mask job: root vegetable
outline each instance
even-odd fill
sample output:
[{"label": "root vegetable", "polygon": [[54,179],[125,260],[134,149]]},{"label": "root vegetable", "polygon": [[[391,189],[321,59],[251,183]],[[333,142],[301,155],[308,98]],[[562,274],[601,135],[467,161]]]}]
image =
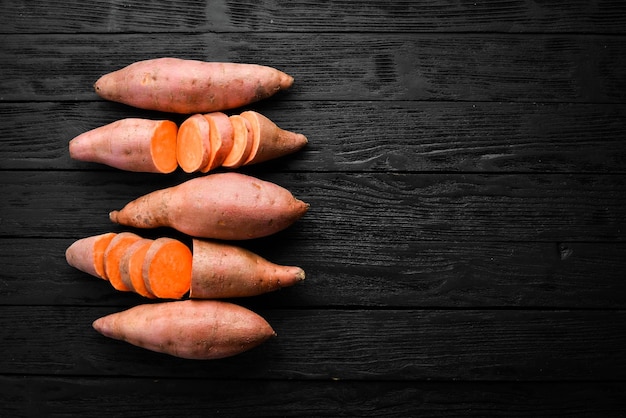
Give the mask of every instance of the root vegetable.
[{"label": "root vegetable", "polygon": [[206,166],[210,163],[211,150],[209,121],[202,114],[195,114],[184,121],[181,125],[178,131],[176,149],[176,157],[179,165],[185,172],[190,173],[198,171]]},{"label": "root vegetable", "polygon": [[181,242],[171,238],[164,237],[154,240],[146,252],[142,265],[142,274],[146,289],[151,294],[158,298],[175,299],[179,299],[189,291],[191,279],[192,263],[192,254],[189,248]]},{"label": "root vegetable", "polygon": [[204,173],[222,166],[225,159],[230,152],[233,144],[233,128],[229,116],[221,112],[214,112],[204,115],[210,126],[210,159],[208,164],[200,170]]},{"label": "root vegetable", "polygon": [[118,70],[104,75],[97,80],[94,86],[96,93],[103,98],[140,108],[160,111],[191,114],[218,111],[240,107],[269,97],[281,90],[289,88],[293,82],[293,78],[283,72],[271,67],[254,64],[211,62],[165,57],[136,62]]},{"label": "root vegetable", "polygon": [[140,228],[171,227],[190,236],[230,240],[252,239],[270,235],[286,228],[304,215],[308,209],[309,205],[296,198],[287,190],[273,183],[235,172],[208,175],[192,179],[176,186],[155,191],[132,201],[119,211],[111,211],[110,216],[111,221],[120,224]]},{"label": "root vegetable", "polygon": [[120,261],[127,248],[135,242],[140,240],[142,237],[130,232],[120,232],[111,241],[107,247],[104,254],[104,259],[105,275],[106,277],[114,288],[121,291],[131,291],[132,289],[125,285],[122,280],[120,268]]},{"label": "root vegetable", "polygon": [[106,337],[124,341],[149,350],[187,359],[219,359],[239,354],[257,346],[276,334],[266,320],[257,314],[243,307],[228,302],[204,300],[186,300],[151,304],[139,305],[124,311],[102,317],[93,322],[93,328]]},{"label": "root vegetable", "polygon": [[308,140],[304,135],[279,128],[275,123],[260,113],[252,111],[246,111],[240,114],[244,118],[250,122],[253,140],[251,150],[248,157],[244,163],[246,165],[255,164],[296,152],[307,144]]},{"label": "root vegetable", "polygon": [[223,167],[232,168],[237,168],[241,166],[248,157],[252,148],[252,136],[251,125],[246,119],[239,115],[233,115],[229,117],[233,130],[233,141],[231,149],[222,164]]},{"label": "root vegetable", "polygon": [[116,233],[110,232],[102,234],[84,238],[77,240],[68,247],[65,254],[68,264],[84,272],[99,278],[107,280],[104,265],[104,254],[107,247],[111,241],[116,235]]},{"label": "root vegetable", "polygon": [[192,275],[190,290],[190,298],[211,299],[232,298],[253,296],[290,286],[305,279],[305,272],[299,267],[277,265],[245,249],[228,244],[211,241],[193,239],[193,250]]},{"label": "root vegetable", "polygon": [[120,269],[121,279],[125,286],[136,293],[148,298],[152,298],[156,297],[147,290],[143,280],[142,269],[145,255],[153,240],[143,238],[129,245],[120,260]]},{"label": "root vegetable", "polygon": [[176,152],[177,126],[174,122],[166,120],[154,120],[135,118],[125,118],[86,132],[72,139],[69,143],[69,151],[71,158],[82,161],[105,164],[119,169],[136,172],[171,173],[177,168]]}]

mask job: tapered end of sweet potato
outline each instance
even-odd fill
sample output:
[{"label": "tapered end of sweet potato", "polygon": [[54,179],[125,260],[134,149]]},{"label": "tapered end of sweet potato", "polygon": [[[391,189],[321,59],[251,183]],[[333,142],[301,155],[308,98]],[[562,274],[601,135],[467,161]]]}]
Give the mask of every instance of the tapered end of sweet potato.
[{"label": "tapered end of sweet potato", "polygon": [[288,89],[292,86],[294,82],[294,78],[291,76],[283,72],[281,72],[280,77],[280,90],[284,90]]},{"label": "tapered end of sweet potato", "polygon": [[115,223],[119,223],[118,220],[119,211],[115,210],[109,213],[109,217],[112,222]]},{"label": "tapered end of sweet potato", "polygon": [[110,242],[116,235],[115,233],[106,233],[104,234],[88,237],[77,240],[68,247],[65,254],[68,264],[86,273],[99,278],[106,279],[106,275],[104,269],[104,253],[106,248]]}]

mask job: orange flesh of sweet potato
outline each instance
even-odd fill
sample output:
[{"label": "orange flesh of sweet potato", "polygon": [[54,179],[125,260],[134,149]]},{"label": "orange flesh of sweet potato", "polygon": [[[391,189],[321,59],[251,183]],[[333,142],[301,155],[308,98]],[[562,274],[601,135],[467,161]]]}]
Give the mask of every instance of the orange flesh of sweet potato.
[{"label": "orange flesh of sweet potato", "polygon": [[104,99],[123,103],[140,108],[160,111],[190,114],[211,112],[237,108],[269,97],[281,90],[289,88],[293,83],[292,77],[274,68],[255,64],[247,64],[199,61],[166,57],[136,62],[118,70],[104,75],[95,82],[94,87],[97,94]]},{"label": "orange flesh of sweet potato", "polygon": [[132,290],[123,283],[120,270],[120,260],[127,248],[135,242],[141,239],[141,237],[131,232],[120,232],[111,241],[104,254],[104,263],[106,276],[111,284],[116,290],[125,291],[130,291]]},{"label": "orange flesh of sweet potato", "polygon": [[176,155],[176,140],[178,128],[174,122],[165,120],[154,120],[135,118],[125,118],[86,132],[72,139],[69,143],[70,157],[77,160],[105,164],[119,169],[136,172],[171,173],[177,168]]},{"label": "orange flesh of sweet potato", "polygon": [[151,155],[156,171],[160,173],[170,173],[176,170],[177,166],[175,151],[178,128],[174,122],[170,121],[160,121],[160,122],[153,134],[151,142]]},{"label": "orange flesh of sweet potato", "polygon": [[192,173],[198,171],[209,164],[211,146],[210,139],[210,125],[206,118],[200,114],[196,114],[191,116],[182,123],[178,130],[176,155],[179,166],[187,173]]},{"label": "orange flesh of sweet potato", "polygon": [[102,317],[93,322],[93,328],[104,336],[122,341],[153,351],[163,353],[182,358],[203,360],[216,359],[234,356],[257,346],[276,334],[264,318],[245,308],[228,302],[208,300],[185,300],[138,305],[127,310]]},{"label": "orange flesh of sweet potato", "polygon": [[251,239],[270,235],[286,228],[302,217],[308,210],[308,204],[296,198],[286,189],[276,184],[236,172],[227,172],[207,175],[191,179],[176,186],[151,192],[130,202],[118,211],[112,211],[109,215],[112,222],[139,228],[152,228],[167,226],[194,237],[234,240]]},{"label": "orange flesh of sweet potato", "polygon": [[135,287],[132,281],[131,276],[131,261],[134,255],[142,246],[146,246],[151,244],[153,240],[149,239],[142,238],[128,246],[122,255],[120,259],[120,264],[119,268],[120,272],[121,280],[126,287],[131,291],[139,293]]},{"label": "orange flesh of sweet potato", "polygon": [[246,297],[258,295],[292,285],[305,279],[305,273],[301,268],[293,266],[283,266],[275,264],[245,249],[225,243],[193,239],[193,251],[192,274],[190,289],[190,298],[209,299]]},{"label": "orange flesh of sweet potato", "polygon": [[142,265],[142,274],[146,289],[157,298],[178,299],[182,298],[189,290],[191,280],[192,262],[192,254],[189,248],[180,241],[165,237],[155,239],[146,252]]},{"label": "orange flesh of sweet potato", "polygon": [[156,298],[147,288],[143,278],[143,263],[146,254],[152,242],[151,240],[150,242],[143,244],[136,249],[129,260],[129,270],[130,278],[134,291],[142,296],[149,298]]},{"label": "orange flesh of sweet potato", "polygon": [[213,112],[203,116],[209,121],[210,129],[210,133],[209,137],[211,146],[210,147],[210,156],[209,163],[200,171],[205,172],[221,167],[226,157],[230,153],[233,143],[233,128],[229,116],[221,112]]},{"label": "orange flesh of sweet potato", "polygon": [[104,265],[104,253],[111,240],[115,237],[115,233],[110,232],[104,234],[78,239],[68,247],[66,251],[66,259],[69,265],[73,266],[79,270],[89,274],[106,280]]},{"label": "orange flesh of sweet potato", "polygon": [[247,158],[252,148],[252,136],[251,125],[246,119],[239,115],[233,115],[229,117],[233,128],[233,144],[230,152],[226,157],[222,164],[223,167],[232,168],[237,168],[241,166]]},{"label": "orange flesh of sweet potato", "polygon": [[240,115],[250,122],[253,137],[252,148],[247,159],[244,161],[244,165],[255,164],[296,152],[307,144],[308,140],[304,135],[279,128],[276,124],[262,114],[252,111],[245,111]]}]

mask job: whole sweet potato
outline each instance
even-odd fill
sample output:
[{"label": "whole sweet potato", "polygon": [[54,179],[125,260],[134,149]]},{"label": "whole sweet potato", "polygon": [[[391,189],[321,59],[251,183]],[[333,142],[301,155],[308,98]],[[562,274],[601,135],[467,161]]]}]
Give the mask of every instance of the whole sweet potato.
[{"label": "whole sweet potato", "polygon": [[286,228],[300,218],[307,212],[309,205],[293,196],[288,190],[276,184],[239,173],[230,172],[215,174],[194,178],[176,186],[152,192],[130,202],[122,210],[110,212],[110,218],[113,222],[132,227],[143,228],[171,227],[190,236],[230,240],[252,239],[270,235]]},{"label": "whole sweet potato", "polygon": [[274,68],[255,64],[219,62],[211,62],[165,57],[136,62],[118,70],[104,75],[97,80],[94,86],[96,93],[103,98],[140,108],[167,112],[184,113],[204,113],[236,108],[267,98],[282,90],[289,88],[293,82],[293,77]]},{"label": "whole sweet potato", "polygon": [[93,328],[106,337],[124,341],[149,350],[187,359],[217,359],[232,356],[254,348],[276,334],[270,325],[259,315],[243,307],[228,302],[207,300],[185,300],[150,304],[138,305],[127,310],[102,317],[93,322]]}]

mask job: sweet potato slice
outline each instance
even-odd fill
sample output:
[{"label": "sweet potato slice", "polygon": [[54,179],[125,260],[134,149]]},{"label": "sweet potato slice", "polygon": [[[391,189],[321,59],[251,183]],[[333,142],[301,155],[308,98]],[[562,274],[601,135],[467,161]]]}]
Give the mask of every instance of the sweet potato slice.
[{"label": "sweet potato slice", "polygon": [[182,298],[189,290],[191,280],[192,262],[192,252],[186,245],[179,241],[168,237],[162,237],[157,239],[151,244],[146,253],[142,265],[142,276],[147,290],[157,298],[176,299]]},{"label": "sweet potato slice", "polygon": [[149,246],[154,240],[143,238],[128,246],[122,255],[120,259],[120,263],[119,270],[120,268],[121,279],[125,286],[134,292],[139,293],[132,282],[131,275],[131,261],[135,253],[144,246]]},{"label": "sweet potato slice", "polygon": [[230,152],[222,164],[223,167],[232,168],[237,168],[244,164],[249,155],[252,148],[252,142],[253,140],[251,126],[250,122],[246,119],[239,115],[233,115],[229,117],[233,128],[233,144]]},{"label": "sweet potato slice", "polygon": [[210,127],[209,122],[202,114],[195,114],[186,119],[180,126],[178,130],[176,155],[179,166],[187,173],[197,172],[209,164],[211,152],[210,133]]},{"label": "sweet potato slice", "polygon": [[143,238],[131,232],[121,232],[112,239],[104,254],[104,264],[106,276],[111,284],[116,290],[125,291],[131,291],[132,289],[126,286],[122,280],[120,268],[120,261],[127,248],[135,242]]},{"label": "sweet potato slice", "polygon": [[219,112],[213,112],[205,115],[204,116],[210,124],[210,133],[209,137],[210,141],[210,154],[209,163],[200,171],[205,172],[221,167],[225,159],[232,149],[233,143],[233,127],[229,117],[225,113]]}]

